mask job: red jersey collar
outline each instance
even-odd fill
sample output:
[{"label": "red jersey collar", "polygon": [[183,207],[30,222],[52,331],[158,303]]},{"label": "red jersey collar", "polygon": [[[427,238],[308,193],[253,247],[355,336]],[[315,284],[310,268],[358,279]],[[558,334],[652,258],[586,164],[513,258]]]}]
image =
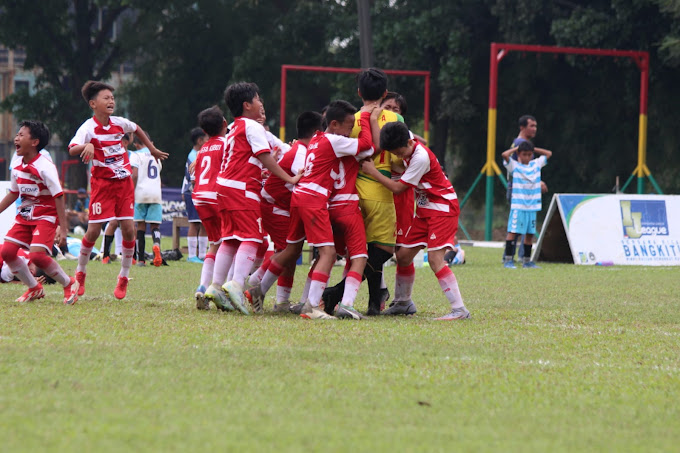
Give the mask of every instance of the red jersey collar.
[{"label": "red jersey collar", "polygon": [[38,151],[37,155],[30,161],[25,163],[22,155],[22,165],[27,166],[25,165],[29,165],[36,161],[41,155],[40,151]]},{"label": "red jersey collar", "polygon": [[106,125],[101,124],[101,122],[95,117],[97,116],[92,116],[93,119],[97,125],[103,128],[107,128],[111,126],[112,124],[110,118],[109,116],[109,124],[105,126]]}]

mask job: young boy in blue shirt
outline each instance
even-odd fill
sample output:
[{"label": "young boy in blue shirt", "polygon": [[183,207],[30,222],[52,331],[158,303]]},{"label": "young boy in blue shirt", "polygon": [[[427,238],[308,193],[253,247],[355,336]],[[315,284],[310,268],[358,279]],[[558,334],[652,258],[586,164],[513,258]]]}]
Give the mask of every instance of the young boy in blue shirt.
[{"label": "young boy in blue shirt", "polygon": [[[504,268],[516,268],[513,260],[516,235],[525,235],[524,245],[523,268],[538,268],[537,264],[531,261],[531,252],[533,236],[536,232],[536,212],[541,210],[541,168],[547,164],[547,159],[553,155],[551,151],[534,147],[530,141],[523,141],[517,146],[502,152],[503,164],[512,175],[513,185],[511,199],[511,208],[508,223],[504,261]],[[510,157],[517,151],[517,162]],[[534,153],[539,154],[539,158],[533,159]]]}]

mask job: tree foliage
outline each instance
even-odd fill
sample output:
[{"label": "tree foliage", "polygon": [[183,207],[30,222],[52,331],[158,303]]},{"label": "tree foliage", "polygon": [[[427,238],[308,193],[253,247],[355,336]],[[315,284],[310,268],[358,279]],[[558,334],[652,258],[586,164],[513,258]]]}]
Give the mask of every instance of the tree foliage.
[{"label": "tree foliage", "polygon": [[[126,59],[135,61],[135,81],[122,89],[131,118],[146,127],[159,147],[174,154],[164,172],[170,184],[178,184],[188,144],[188,132],[196,123],[197,112],[221,101],[227,83],[245,79],[257,82],[262,91],[270,127],[275,131],[283,120],[289,138],[293,138],[295,117],[304,110],[319,110],[332,99],[343,98],[359,105],[354,78],[343,74],[291,72],[288,77],[287,118],[280,119],[280,64],[357,67],[359,63],[357,8],[353,0],[279,0],[271,3],[253,0],[186,0],[110,2],[106,1],[56,0],[23,22],[16,19],[29,2],[15,1],[0,16],[0,40],[10,46],[26,46],[30,64],[41,67],[40,90],[33,96],[17,95],[5,104],[30,111],[71,133],[87,114],[78,92],[81,82],[89,78],[106,78],[111,66]],[[375,65],[388,69],[430,70],[432,74],[431,111],[431,146],[445,164],[458,190],[464,193],[485,162],[488,95],[489,43],[498,42],[648,50],[652,56],[649,104],[649,167],[666,190],[677,191],[680,185],[672,170],[680,165],[677,149],[680,139],[676,125],[677,66],[680,61],[680,2],[673,0],[375,0],[371,3]],[[554,151],[552,162],[544,173],[552,191],[606,192],[613,186],[615,176],[627,177],[636,165],[639,91],[639,70],[630,60],[512,53],[500,62],[498,94],[498,153],[517,135],[517,117],[532,112],[540,122],[536,144]],[[422,81],[405,77],[390,78],[390,88],[402,92],[411,104],[405,120],[418,132],[422,126]],[[128,15],[126,32],[118,41],[108,42],[94,25],[92,10],[99,5],[120,17]],[[38,40],[31,31],[44,29]]]},{"label": "tree foliage", "polygon": [[[32,95],[25,91],[20,91],[4,100],[2,107],[13,111],[20,117],[32,117],[41,119],[64,140],[68,140],[75,129],[89,114],[87,106],[81,98],[80,89],[84,82],[90,79],[101,80],[109,78],[113,69],[126,55],[125,41],[121,39],[111,40],[114,25],[126,12],[130,12],[134,5],[133,1],[56,0],[42,3],[37,8],[35,2],[28,0],[16,0],[2,3],[0,16],[0,42],[10,48],[24,47],[26,54],[25,69],[37,69],[36,94]],[[130,25],[134,25],[134,18],[128,16]]]}]

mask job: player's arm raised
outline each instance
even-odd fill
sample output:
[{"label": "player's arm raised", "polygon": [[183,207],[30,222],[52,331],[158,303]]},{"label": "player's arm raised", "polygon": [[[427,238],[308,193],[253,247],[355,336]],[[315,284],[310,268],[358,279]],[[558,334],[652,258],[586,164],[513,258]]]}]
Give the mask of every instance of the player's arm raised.
[{"label": "player's arm raised", "polygon": [[137,134],[140,140],[149,150],[152,156],[158,160],[164,160],[170,155],[167,153],[159,150],[155,147],[153,143],[148,137],[144,130],[138,124],[135,134]]},{"label": "player's arm raised", "polygon": [[519,147],[514,147],[504,151],[501,155],[502,159],[505,161],[509,161],[510,157],[513,153],[517,152],[518,148]]},{"label": "player's arm raised", "polygon": [[[365,106],[361,108],[360,123],[361,129],[358,138],[358,145],[357,156],[363,152],[374,149],[373,131],[370,122],[371,113],[378,107],[375,106]],[[378,137],[379,135],[379,128],[378,130]],[[370,152],[374,154],[376,153]]]},{"label": "player's arm raised", "polygon": [[378,155],[381,151],[379,141],[380,133],[380,127],[378,121],[378,119],[382,111],[382,109],[376,105],[371,111],[370,117],[369,119],[370,123],[370,127],[372,135],[373,145],[375,151],[374,155]]}]

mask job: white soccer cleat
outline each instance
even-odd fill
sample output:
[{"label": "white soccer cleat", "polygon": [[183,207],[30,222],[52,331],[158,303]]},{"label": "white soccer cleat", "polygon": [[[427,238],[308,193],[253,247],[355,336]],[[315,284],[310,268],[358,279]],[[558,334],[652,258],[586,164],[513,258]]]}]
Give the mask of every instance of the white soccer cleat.
[{"label": "white soccer cleat", "polygon": [[300,317],[307,319],[318,320],[316,319],[330,320],[334,320],[339,319],[328,314],[323,310],[318,307],[314,307],[307,301],[301,310]]}]

